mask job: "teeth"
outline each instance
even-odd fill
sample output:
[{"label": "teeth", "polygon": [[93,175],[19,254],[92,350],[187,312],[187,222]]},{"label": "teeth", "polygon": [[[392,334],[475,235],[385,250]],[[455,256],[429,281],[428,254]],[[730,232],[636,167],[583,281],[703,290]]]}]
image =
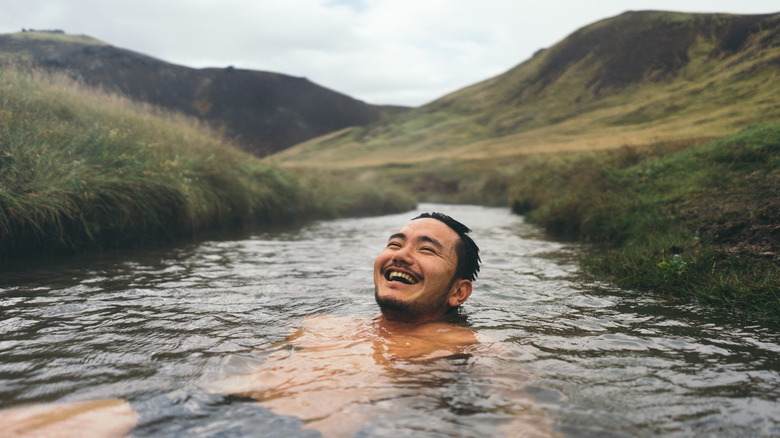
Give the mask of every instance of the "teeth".
[{"label": "teeth", "polygon": [[398,280],[408,284],[412,284],[416,281],[409,275],[405,273],[393,271],[389,273],[388,278],[391,281]]}]

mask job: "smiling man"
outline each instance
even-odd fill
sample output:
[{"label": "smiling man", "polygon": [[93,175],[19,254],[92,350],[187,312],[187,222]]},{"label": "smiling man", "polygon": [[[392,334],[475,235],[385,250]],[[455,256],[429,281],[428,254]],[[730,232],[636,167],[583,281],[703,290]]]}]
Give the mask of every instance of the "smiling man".
[{"label": "smiling man", "polygon": [[264,357],[261,365],[249,373],[229,376],[207,385],[209,390],[255,400],[278,415],[297,417],[304,422],[303,429],[316,429],[323,437],[372,436],[372,432],[392,425],[409,432],[413,423],[391,420],[399,412],[420,412],[431,417],[424,427],[433,434],[450,435],[451,421],[436,419],[444,412],[449,392],[468,388],[468,395],[458,399],[457,410],[472,402],[486,415],[496,416],[495,428],[483,433],[498,436],[553,436],[548,422],[522,388],[527,377],[520,369],[504,369],[501,362],[492,361],[508,348],[476,333],[466,325],[449,323],[449,317],[470,297],[480,264],[479,249],[468,235],[470,228],[442,213],[425,213],[413,219],[393,234],[374,261],[375,298],[382,314],[374,319],[331,315],[315,315],[304,318],[298,330]]},{"label": "smiling man", "polygon": [[449,216],[439,213],[425,213],[412,220],[391,236],[385,248],[374,261],[375,298],[384,318],[391,321],[420,323],[437,320],[466,301],[472,292],[472,283],[476,278],[480,264],[479,249],[468,234],[472,230]]}]

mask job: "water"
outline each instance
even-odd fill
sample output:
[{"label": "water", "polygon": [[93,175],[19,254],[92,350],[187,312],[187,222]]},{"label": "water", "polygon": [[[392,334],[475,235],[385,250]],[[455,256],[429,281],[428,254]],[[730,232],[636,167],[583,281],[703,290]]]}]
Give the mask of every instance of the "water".
[{"label": "water", "polygon": [[[776,327],[714,309],[683,305],[582,280],[575,265],[577,245],[551,241],[507,210],[468,206],[421,205],[421,210],[447,212],[472,227],[482,251],[483,266],[473,294],[461,311],[468,325],[491,346],[424,361],[398,361],[380,366],[365,353],[355,373],[333,381],[335,402],[317,399],[317,406],[342,410],[342,421],[352,418],[357,436],[500,436],[513,418],[526,417],[563,436],[780,436],[780,331]],[[0,410],[22,405],[121,398],[138,414],[135,436],[318,436],[317,429],[306,428],[305,415],[285,415],[267,405],[209,390],[209,385],[226,377],[255,370],[279,359],[289,365],[287,337],[317,314],[333,318],[326,331],[341,327],[343,333],[367,331],[378,311],[373,301],[372,262],[390,234],[417,213],[411,212],[400,215],[318,222],[306,227],[160,250],[75,259],[2,274],[0,289]],[[313,358],[304,348],[294,355],[305,366],[327,359],[330,350]],[[343,348],[370,348],[356,337]]]}]

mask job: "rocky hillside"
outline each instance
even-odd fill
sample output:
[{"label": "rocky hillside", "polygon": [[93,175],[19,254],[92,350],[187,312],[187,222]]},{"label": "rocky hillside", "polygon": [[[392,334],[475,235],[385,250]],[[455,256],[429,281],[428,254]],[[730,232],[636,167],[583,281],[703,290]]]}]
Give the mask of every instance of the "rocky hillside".
[{"label": "rocky hillside", "polygon": [[107,44],[89,37],[64,34],[60,32],[31,32],[0,35],[0,59],[6,63],[37,66],[47,71],[64,72],[87,83],[171,110],[198,117],[224,133],[243,148],[257,155],[267,155],[308,139],[350,126],[366,125],[378,120],[387,112],[394,112],[402,109],[374,106],[318,85],[304,78],[275,73],[227,68],[194,69],[176,65]]}]

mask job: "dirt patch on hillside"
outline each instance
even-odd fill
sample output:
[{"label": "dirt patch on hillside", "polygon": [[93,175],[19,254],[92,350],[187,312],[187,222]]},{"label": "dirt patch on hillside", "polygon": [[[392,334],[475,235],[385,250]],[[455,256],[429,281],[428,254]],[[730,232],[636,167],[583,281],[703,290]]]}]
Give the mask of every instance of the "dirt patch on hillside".
[{"label": "dirt patch on hillside", "polygon": [[547,53],[548,59],[535,80],[544,86],[553,82],[575,64],[587,59],[589,66],[581,66],[582,71],[595,71],[587,85],[596,96],[608,90],[619,91],[630,85],[645,80],[662,81],[677,73],[688,64],[690,48],[702,39],[711,41],[716,48],[708,55],[715,58],[732,54],[740,50],[752,35],[765,27],[777,27],[777,23],[770,22],[771,15],[763,15],[685,14],[651,11],[625,12],[617,17],[580,29]]},{"label": "dirt patch on hillside", "polygon": [[731,196],[726,199],[714,200],[698,219],[708,221],[697,229],[701,239],[711,242],[718,251],[731,255],[744,255],[765,258],[775,258],[780,250],[780,196],[769,196],[762,199],[741,199],[736,196]]}]

